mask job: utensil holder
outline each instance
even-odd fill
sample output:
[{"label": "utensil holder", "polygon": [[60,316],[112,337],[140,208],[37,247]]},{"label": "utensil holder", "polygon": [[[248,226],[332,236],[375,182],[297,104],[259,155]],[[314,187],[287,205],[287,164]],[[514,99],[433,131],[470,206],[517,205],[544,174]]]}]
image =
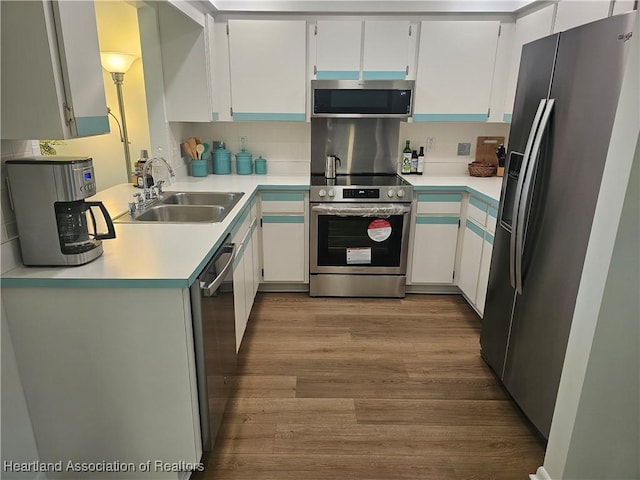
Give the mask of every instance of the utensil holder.
[{"label": "utensil holder", "polygon": [[191,175],[194,177],[205,177],[208,175],[207,166],[207,160],[191,160]]}]

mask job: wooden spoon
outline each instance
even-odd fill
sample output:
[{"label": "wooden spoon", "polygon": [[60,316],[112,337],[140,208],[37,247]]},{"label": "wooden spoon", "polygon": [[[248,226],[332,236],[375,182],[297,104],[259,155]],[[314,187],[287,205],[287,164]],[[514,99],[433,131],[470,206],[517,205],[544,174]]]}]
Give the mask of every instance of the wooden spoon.
[{"label": "wooden spoon", "polygon": [[195,148],[195,149],[197,153],[197,159],[202,160],[202,156],[205,150],[205,149],[204,145],[200,144],[197,144]]}]

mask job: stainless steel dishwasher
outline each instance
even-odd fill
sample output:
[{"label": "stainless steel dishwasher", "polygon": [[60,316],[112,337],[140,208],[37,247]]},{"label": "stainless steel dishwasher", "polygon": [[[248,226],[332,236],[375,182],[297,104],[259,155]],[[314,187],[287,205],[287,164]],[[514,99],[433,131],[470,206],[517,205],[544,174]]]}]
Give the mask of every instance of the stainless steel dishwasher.
[{"label": "stainless steel dishwasher", "polygon": [[195,354],[202,443],[204,452],[210,452],[213,448],[222,419],[229,394],[228,377],[235,374],[237,364],[235,342],[235,326],[233,280],[233,261],[235,253],[235,246],[228,235],[221,246],[190,288],[193,324]]}]

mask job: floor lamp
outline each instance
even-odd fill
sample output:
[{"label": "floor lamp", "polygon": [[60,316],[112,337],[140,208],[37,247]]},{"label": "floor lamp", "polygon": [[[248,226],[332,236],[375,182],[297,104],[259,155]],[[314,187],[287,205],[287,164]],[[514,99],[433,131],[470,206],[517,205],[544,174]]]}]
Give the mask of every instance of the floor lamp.
[{"label": "floor lamp", "polygon": [[117,52],[101,52],[101,62],[104,69],[110,73],[116,86],[117,96],[121,121],[121,139],[123,143],[127,178],[127,182],[132,182],[132,173],[128,133],[127,128],[122,90],[124,75],[130,68],[132,64],[138,57],[134,55]]}]

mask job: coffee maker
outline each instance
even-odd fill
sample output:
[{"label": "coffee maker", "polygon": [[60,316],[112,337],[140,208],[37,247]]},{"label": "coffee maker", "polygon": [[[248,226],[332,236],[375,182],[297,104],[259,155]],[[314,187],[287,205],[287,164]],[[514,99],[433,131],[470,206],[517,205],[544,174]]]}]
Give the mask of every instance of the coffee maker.
[{"label": "coffee maker", "polygon": [[[96,259],[103,253],[102,240],[115,238],[115,230],[108,212],[102,202],[84,200],[96,194],[96,187],[92,159],[88,157],[59,157],[51,158],[44,157],[6,161],[10,198],[16,217],[23,263],[28,266],[82,265]],[[98,233],[93,207],[100,210],[107,232]]]}]

